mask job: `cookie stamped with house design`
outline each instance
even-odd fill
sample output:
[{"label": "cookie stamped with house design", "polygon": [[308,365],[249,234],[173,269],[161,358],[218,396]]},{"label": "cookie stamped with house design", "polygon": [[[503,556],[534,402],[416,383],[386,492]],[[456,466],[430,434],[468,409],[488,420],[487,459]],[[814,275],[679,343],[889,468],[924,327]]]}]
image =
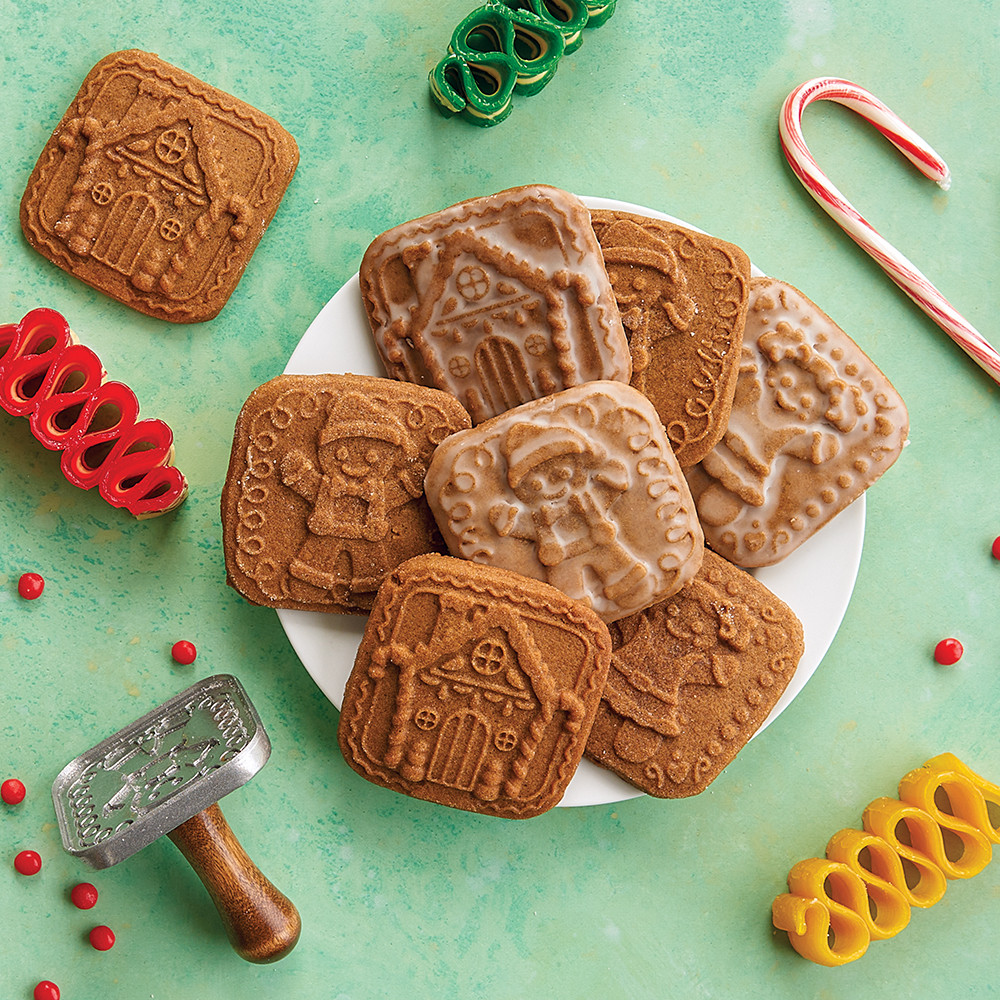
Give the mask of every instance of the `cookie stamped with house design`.
[{"label": "cookie stamped with house design", "polygon": [[272,218],[297,166],[299,149],[291,135],[271,117],[146,52],[131,50],[110,54],[93,68],[37,160],[21,203],[21,226],[29,243],[53,263],[98,290],[143,313],[172,322],[187,323],[212,319],[228,300]]},{"label": "cookie stamped with house design", "polygon": [[606,379],[628,381],[632,369],[628,344],[586,205],[574,195],[546,185],[530,185],[467,201],[395,227],[375,238],[358,269],[363,299],[377,347],[389,376],[435,387],[456,395],[477,423],[515,406],[585,382]]},{"label": "cookie stamped with house design", "polygon": [[381,585],[345,691],[338,733],[341,750],[352,768],[371,782],[404,794],[469,811],[514,819],[534,817],[559,803],[579,763],[606,683],[611,651],[608,629],[595,613],[548,585],[508,571],[431,553],[408,560],[390,573]]}]

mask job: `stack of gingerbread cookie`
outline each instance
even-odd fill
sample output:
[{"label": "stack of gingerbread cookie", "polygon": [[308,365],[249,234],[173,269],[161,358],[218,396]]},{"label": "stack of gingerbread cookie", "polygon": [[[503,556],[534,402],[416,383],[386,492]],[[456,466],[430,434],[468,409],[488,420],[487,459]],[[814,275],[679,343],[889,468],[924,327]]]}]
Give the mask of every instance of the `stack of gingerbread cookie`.
[{"label": "stack of gingerbread cookie", "polygon": [[821,311],[788,285],[751,278],[749,259],[738,247],[672,223],[622,212],[594,211],[568,193],[538,184],[471,200],[391,229],[372,242],[359,268],[363,301],[388,378],[340,375],[282,376],[255,390],[239,415],[223,501],[224,544],[229,581],[251,601],[275,607],[367,614],[366,629],[345,694],[338,737],[347,762],[366,778],[388,788],[471,811],[513,818],[534,816],[558,803],[583,755],[654,796],[681,797],[702,791],[757,730],[785,688],[803,652],[802,628],[792,611],[743,569],[779,560],[869,486],[897,456],[906,436],[906,409],[882,374]]}]

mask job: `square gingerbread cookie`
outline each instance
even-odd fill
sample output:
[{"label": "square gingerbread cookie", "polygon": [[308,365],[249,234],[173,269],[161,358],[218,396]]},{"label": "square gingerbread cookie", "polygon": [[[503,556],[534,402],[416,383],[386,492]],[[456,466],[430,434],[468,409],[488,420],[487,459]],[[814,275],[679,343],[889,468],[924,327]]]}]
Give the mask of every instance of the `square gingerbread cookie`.
[{"label": "square gingerbread cookie", "polygon": [[804,650],[803,628],[794,613],[759,581],[711,552],[707,552],[698,574],[672,598],[610,625],[613,648],[612,661],[601,705],[586,748],[586,756],[654,797],[685,798],[703,791],[759,729],[793,676]]},{"label": "square gingerbread cookie", "polygon": [[469,417],[453,397],[433,389],[370,376],[334,375],[282,375],[254,390],[242,409],[235,427],[230,463],[222,495],[223,546],[229,583],[251,602],[276,608],[366,614],[385,574],[400,562],[418,554],[444,548],[423,495],[423,481],[431,453],[449,434],[470,426]]},{"label": "square gingerbread cookie", "polygon": [[632,361],[631,385],[651,399],[663,422],[680,466],[696,465],[714,446],[725,431],[736,387],[747,306],[750,260],[738,246],[668,221],[616,210],[595,210],[592,219],[629,341]]},{"label": "square gingerbread cookie", "polygon": [[454,393],[477,423],[520,404],[593,379],[629,380],[631,368],[628,344],[586,205],[576,196],[546,185],[531,185],[469,200],[395,227],[376,238],[366,252],[359,270],[362,295],[377,348],[390,376]]},{"label": "square gingerbread cookie", "polygon": [[40,155],[21,202],[21,225],[28,242],[51,262],[105,294],[147,315],[177,323],[201,322],[217,316],[235,288],[277,208],[298,164],[298,148],[292,136],[273,118],[147,52],[130,50],[112,53],[94,66]]},{"label": "square gingerbread cookie", "polygon": [[696,573],[703,555],[703,536],[689,490],[652,403],[639,391],[621,382],[598,380],[517,407],[446,440],[433,454],[425,482],[426,496],[451,554],[542,580],[593,608],[606,622],[628,615],[674,594]]},{"label": "square gingerbread cookie", "polygon": [[819,307],[791,285],[773,278],[752,278],[741,365],[729,421],[721,439],[699,464],[684,468],[709,547],[744,569],[771,565],[785,558],[878,480],[897,460],[907,440],[909,422],[906,406],[895,388],[862,349]]},{"label": "square gingerbread cookie", "polygon": [[413,558],[391,572],[380,589],[346,687],[338,731],[341,750],[352,768],[373,783],[419,798],[473,812],[515,819],[531,818],[553,807],[562,797],[580,761],[606,679],[611,648],[607,627],[593,612],[544,583],[502,570],[438,554]]}]

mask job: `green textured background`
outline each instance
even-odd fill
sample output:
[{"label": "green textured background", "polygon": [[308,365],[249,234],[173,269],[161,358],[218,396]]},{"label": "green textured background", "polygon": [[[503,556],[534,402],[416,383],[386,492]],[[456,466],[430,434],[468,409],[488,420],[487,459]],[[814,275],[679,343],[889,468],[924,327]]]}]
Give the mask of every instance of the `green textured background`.
[{"label": "green textured background", "polygon": [[[25,803],[0,810],[0,997],[27,1000],[39,978],[55,980],[65,1000],[180,1000],[184,998],[490,998],[975,997],[995,995],[1000,863],[949,889],[942,901],[851,966],[827,971],[802,960],[770,926],[770,904],[795,860],[822,853],[828,838],[931,755],[949,749],[993,781],[1000,780],[998,600],[1000,565],[989,553],[1000,526],[997,498],[997,389],[810,200],[786,166],[776,138],[777,109],[794,85],[816,75],[842,75],[871,89],[938,148],[955,175],[947,195],[916,173],[873,129],[844,109],[823,103],[805,113],[811,150],[847,195],[989,337],[1000,341],[996,271],[1000,241],[1000,5],[992,0],[807,0],[676,3],[627,1],[564,62],[546,91],[517,101],[509,120],[489,131],[438,116],[428,104],[426,77],[473,0],[246,3],[163,0],[156,15],[95,0],[69,4],[0,0],[0,321],[15,321],[37,304],[58,308],[116,378],[134,387],[145,414],[171,423],[192,494],[178,513],[141,524],[67,484],[21,418],[0,417],[0,771],[29,785]],[[217,507],[236,413],[251,389],[279,372],[314,316],[355,269],[368,242],[388,226],[464,198],[531,181],[651,205],[741,245],[764,271],[792,282],[833,315],[891,377],[910,407],[911,445],[869,496],[864,556],[855,594],[835,644],[799,698],[701,797],[563,809],[523,823],[491,820],[409,800],[367,784],[344,765],[334,740],[337,715],[298,662],[272,611],[250,606],[225,586]],[[36,156],[91,66],[112,50],[143,47],[274,115],[299,141],[300,170],[234,296],[216,321],[187,328],[148,319],[96,294],[31,251],[20,234],[17,205]],[[275,747],[268,767],[225,801],[226,816],[251,854],[300,907],[305,927],[298,949],[274,967],[249,966],[231,952],[209,898],[171,843],[159,841],[120,866],[94,874],[61,850],[48,790],[62,764],[191,683],[215,671],[238,674],[258,707]],[[967,654],[955,668],[935,665],[931,648],[946,634],[961,638]],[[24,570],[40,570],[48,583],[41,601],[19,600],[15,583]],[[102,891],[95,911],[76,911],[66,893],[86,877]],[[43,854],[43,872],[31,879],[13,873],[12,855],[28,846]],[[85,942],[94,922],[112,926],[119,943],[102,955]],[[198,644],[197,663],[182,668],[168,654],[179,637]]]}]

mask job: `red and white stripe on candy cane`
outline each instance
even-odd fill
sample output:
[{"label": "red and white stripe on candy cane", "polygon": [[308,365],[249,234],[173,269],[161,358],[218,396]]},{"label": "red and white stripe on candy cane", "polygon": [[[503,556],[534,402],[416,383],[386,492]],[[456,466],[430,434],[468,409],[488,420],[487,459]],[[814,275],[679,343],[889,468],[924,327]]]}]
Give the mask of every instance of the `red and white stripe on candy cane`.
[{"label": "red and white stripe on candy cane", "polygon": [[899,251],[888,242],[861,215],[822,171],[808,149],[802,131],[802,115],[808,105],[819,100],[834,101],[859,114],[892,142],[923,174],[947,190],[951,179],[948,167],[939,155],[880,100],[863,88],[844,79],[826,77],[810,80],[794,89],[785,100],[778,120],[782,149],[794,172],[809,193],[846,233],[872,257],[898,286],[980,366],[1000,384],[1000,354],[948,301],[926,277]]}]

